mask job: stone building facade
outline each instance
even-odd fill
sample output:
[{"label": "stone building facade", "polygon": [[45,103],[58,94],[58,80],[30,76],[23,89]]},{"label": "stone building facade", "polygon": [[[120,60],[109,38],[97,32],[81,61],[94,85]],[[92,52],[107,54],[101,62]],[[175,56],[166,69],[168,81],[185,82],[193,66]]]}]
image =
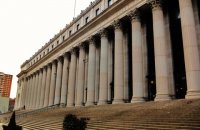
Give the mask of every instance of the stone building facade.
[{"label": "stone building facade", "polygon": [[21,71],[18,75],[18,83],[21,87],[20,96],[16,103],[15,110],[25,105],[27,109],[35,109],[57,105],[55,106],[69,107],[124,103],[129,102],[133,103],[153,100],[157,101],[168,100],[183,98],[189,99],[200,98],[200,36],[199,38],[200,30],[200,4],[199,0],[96,0],[68,25],[56,35],[21,66]]}]

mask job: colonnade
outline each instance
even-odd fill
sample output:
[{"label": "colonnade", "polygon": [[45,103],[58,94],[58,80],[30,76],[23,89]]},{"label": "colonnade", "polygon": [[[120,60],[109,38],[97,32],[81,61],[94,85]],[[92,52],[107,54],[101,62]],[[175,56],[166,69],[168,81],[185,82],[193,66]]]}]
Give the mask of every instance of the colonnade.
[{"label": "colonnade", "polygon": [[[24,99],[22,105],[24,105],[30,109],[36,109],[55,105],[71,107],[74,106],[88,106],[97,104],[99,105],[106,104],[110,101],[114,104],[123,103],[128,95],[129,91],[124,83],[126,79],[126,73],[130,70],[126,70],[129,58],[126,58],[127,53],[124,46],[129,41],[126,39],[122,19],[117,19],[107,28],[101,29],[96,35],[88,37],[88,40],[83,41],[69,51],[63,54],[42,68],[30,75],[26,77],[25,90],[23,94]],[[159,0],[151,0],[150,2],[152,14],[155,67],[156,87],[156,94],[155,101],[166,100],[172,100],[171,93],[173,93],[173,77],[170,72],[173,72],[171,52],[171,46],[167,36],[166,19],[164,15],[162,6]],[[197,35],[195,27],[195,20],[192,2],[191,0],[179,0],[181,22],[183,41],[183,45],[185,65],[187,86],[187,91],[186,98],[190,99],[195,98],[200,98],[200,61],[198,46]],[[131,76],[132,86],[132,103],[145,101],[146,81],[145,69],[146,65],[145,60],[145,40],[143,34],[140,9],[133,9],[128,15],[124,16],[130,18],[131,28],[131,57],[132,62],[130,66],[132,69]],[[113,92],[114,96],[111,100],[111,88],[112,84],[114,88]],[[114,36],[110,39],[111,33],[113,31]]]}]

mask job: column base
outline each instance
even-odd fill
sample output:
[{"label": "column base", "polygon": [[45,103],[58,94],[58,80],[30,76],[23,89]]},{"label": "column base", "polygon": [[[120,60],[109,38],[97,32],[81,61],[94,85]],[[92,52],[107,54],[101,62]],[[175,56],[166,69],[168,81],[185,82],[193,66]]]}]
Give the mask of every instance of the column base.
[{"label": "column base", "polygon": [[145,102],[144,98],[142,97],[133,97],[131,101],[131,103],[136,103]]},{"label": "column base", "polygon": [[69,103],[65,106],[68,107],[74,107],[74,104],[73,103]]},{"label": "column base", "polygon": [[185,97],[187,99],[200,99],[200,91],[187,91],[187,93]]},{"label": "column base", "polygon": [[155,101],[163,101],[172,100],[172,99],[169,95],[165,94],[160,94],[156,95],[156,96],[154,100]]},{"label": "column base", "polygon": [[124,103],[123,99],[113,99],[115,100],[111,103],[114,104],[123,104]]},{"label": "column base", "polygon": [[65,108],[66,106],[66,104],[65,103],[61,103],[60,106],[60,108]]},{"label": "column base", "polygon": [[95,105],[94,102],[86,102],[85,106],[91,106]]},{"label": "column base", "polygon": [[84,105],[80,103],[77,104],[75,104],[75,107],[82,107]]},{"label": "column base", "polygon": [[99,100],[97,104],[98,105],[104,105],[108,104],[107,101],[103,100]]}]

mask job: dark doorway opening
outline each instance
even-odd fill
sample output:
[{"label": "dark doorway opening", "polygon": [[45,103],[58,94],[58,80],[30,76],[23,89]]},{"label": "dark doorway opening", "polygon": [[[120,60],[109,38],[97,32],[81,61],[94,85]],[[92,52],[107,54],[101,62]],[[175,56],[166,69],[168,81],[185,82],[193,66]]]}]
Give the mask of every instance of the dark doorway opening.
[{"label": "dark doorway opening", "polygon": [[178,0],[169,0],[167,4],[170,20],[170,29],[172,49],[173,63],[174,78],[175,92],[175,97],[178,99],[186,98],[185,97],[187,89],[186,82],[185,64],[184,60],[183,43],[182,38],[181,21],[180,16],[179,5]]}]

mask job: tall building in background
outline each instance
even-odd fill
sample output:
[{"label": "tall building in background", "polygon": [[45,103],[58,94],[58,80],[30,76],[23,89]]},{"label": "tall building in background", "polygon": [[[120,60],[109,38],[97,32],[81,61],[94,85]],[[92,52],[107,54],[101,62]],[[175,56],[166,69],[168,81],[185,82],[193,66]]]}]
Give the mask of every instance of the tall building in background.
[{"label": "tall building in background", "polygon": [[2,72],[0,72],[0,95],[3,97],[10,97],[10,93],[12,80],[12,75],[6,74],[5,74]]},{"label": "tall building in background", "polygon": [[0,113],[4,113],[8,111],[9,105],[9,100],[11,87],[12,79],[12,75],[6,74],[2,72],[0,72]]}]

